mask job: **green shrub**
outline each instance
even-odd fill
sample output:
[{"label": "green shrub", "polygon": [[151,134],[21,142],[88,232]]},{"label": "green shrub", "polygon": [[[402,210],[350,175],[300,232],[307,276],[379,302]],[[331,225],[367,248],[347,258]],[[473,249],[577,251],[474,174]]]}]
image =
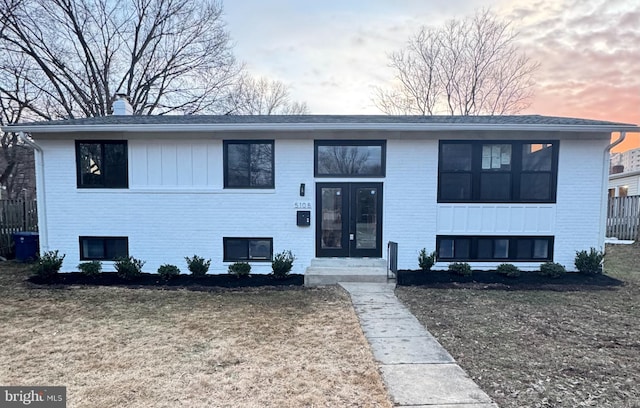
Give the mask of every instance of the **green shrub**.
[{"label": "green shrub", "polygon": [[292,268],[295,257],[290,250],[286,250],[279,253],[275,255],[272,264],[272,270],[274,277],[278,279],[285,278],[290,272]]},{"label": "green shrub", "polygon": [[56,276],[60,270],[64,259],[66,255],[64,253],[61,257],[58,250],[53,251],[48,251],[43,254],[34,265],[32,269],[34,273],[38,276],[45,278],[50,279]]},{"label": "green shrub", "polygon": [[237,262],[228,266],[228,273],[234,275],[239,278],[240,277],[250,276],[249,275],[251,270],[251,266],[249,263],[243,262]]},{"label": "green shrub", "polygon": [[512,264],[504,263],[497,267],[496,272],[507,277],[519,277],[521,273],[518,267]]},{"label": "green shrub", "polygon": [[142,272],[142,268],[145,262],[137,259],[131,256],[127,257],[123,257],[115,259],[114,266],[116,270],[118,276],[123,279],[130,280],[140,276]]},{"label": "green shrub", "polygon": [[196,277],[202,277],[206,275],[209,269],[211,263],[210,259],[206,260],[202,257],[195,255],[191,258],[185,257],[186,263],[187,261],[188,268],[192,275]]},{"label": "green shrub", "polygon": [[102,265],[100,261],[95,260],[88,262],[80,263],[77,267],[82,273],[88,276],[93,277],[98,276],[102,269]]},{"label": "green shrub", "polygon": [[547,277],[554,278],[558,278],[565,274],[566,270],[564,266],[558,263],[547,262],[540,265],[540,274]]},{"label": "green shrub", "polygon": [[471,266],[467,263],[459,262],[456,262],[449,264],[448,269],[451,272],[457,275],[464,276],[470,276],[472,275],[472,271]]},{"label": "green shrub", "polygon": [[428,256],[424,247],[419,253],[418,260],[419,266],[421,270],[425,271],[429,271],[434,264],[435,262],[436,256],[436,252],[431,252]]},{"label": "green shrub", "polygon": [[180,270],[177,266],[169,264],[164,264],[159,267],[157,271],[161,278],[165,280],[168,280],[179,275],[180,274]]},{"label": "green shrub", "polygon": [[589,253],[585,250],[579,251],[576,252],[575,265],[579,272],[586,274],[601,274],[604,257],[604,253],[595,249],[591,247]]}]

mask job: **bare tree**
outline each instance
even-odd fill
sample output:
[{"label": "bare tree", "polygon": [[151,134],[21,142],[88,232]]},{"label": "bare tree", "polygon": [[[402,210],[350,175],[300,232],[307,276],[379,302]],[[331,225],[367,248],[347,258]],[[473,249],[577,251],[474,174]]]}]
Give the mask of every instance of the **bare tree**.
[{"label": "bare tree", "polygon": [[[26,81],[41,93],[36,101],[18,100],[34,115],[45,119],[99,116],[111,113],[111,107],[115,93],[127,94],[136,114],[146,114],[215,112],[226,88],[230,87],[240,68],[234,59],[229,42],[229,37],[221,18],[222,8],[220,3],[210,0],[194,2],[189,0],[135,0],[123,2],[114,0],[0,0],[4,25],[0,42],[0,52],[15,59],[20,55],[25,56],[32,73]],[[0,84],[0,92],[6,92],[4,84]]]},{"label": "bare tree", "polygon": [[297,115],[308,114],[309,110],[306,103],[291,101],[288,88],[284,83],[276,80],[269,80],[263,77],[257,79],[252,77],[245,73],[239,79],[232,90],[228,95],[226,113],[240,115]]},{"label": "bare tree", "polygon": [[471,18],[450,21],[438,28],[422,28],[417,35],[411,37],[406,48],[390,55],[390,65],[396,73],[395,84],[391,89],[377,88],[374,102],[379,109],[388,114],[407,114],[430,115],[440,113],[453,115],[510,114],[519,112],[529,106],[533,91],[533,75],[539,66],[518,49],[516,42],[517,34],[511,29],[510,24],[499,19],[488,10],[480,10]]}]

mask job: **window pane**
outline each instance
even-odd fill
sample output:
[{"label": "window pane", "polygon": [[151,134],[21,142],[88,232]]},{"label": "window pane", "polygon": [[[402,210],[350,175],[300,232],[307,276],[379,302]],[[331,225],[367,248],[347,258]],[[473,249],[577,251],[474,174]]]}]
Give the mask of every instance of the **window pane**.
[{"label": "window pane", "polygon": [[489,259],[493,258],[493,239],[479,239],[478,242],[478,253],[477,255],[478,259]]},{"label": "window pane", "polygon": [[249,259],[260,259],[264,260],[271,259],[271,240],[249,240]]},{"label": "window pane", "polygon": [[553,144],[524,144],[523,146],[522,167],[523,171],[551,171],[552,165],[552,156]]},{"label": "window pane", "polygon": [[449,173],[443,173],[440,177],[440,199],[445,200],[471,200],[471,174]]},{"label": "window pane", "polygon": [[111,188],[118,187],[128,187],[127,172],[127,155],[125,145],[120,143],[106,143],[104,146],[104,185]]},{"label": "window pane", "polygon": [[497,171],[510,171],[511,169],[512,146],[509,144],[486,144],[482,146],[482,157],[481,166],[482,170]]},{"label": "window pane", "polygon": [[225,259],[230,260],[248,260],[249,255],[248,250],[248,244],[247,240],[241,239],[227,239],[225,242],[226,247],[225,250],[226,255]]},{"label": "window pane", "polygon": [[118,239],[105,239],[106,253],[106,259],[110,259],[112,260],[116,258],[123,257],[128,257],[127,239],[116,238]]},{"label": "window pane", "polygon": [[273,185],[273,143],[257,143],[250,145],[250,187],[269,187]]},{"label": "window pane", "polygon": [[454,240],[452,239],[444,239],[440,240],[439,250],[439,254],[438,254],[440,258],[453,258],[454,256]]},{"label": "window pane", "polygon": [[227,144],[227,176],[226,185],[230,187],[244,187],[249,186],[250,152],[250,144]]},{"label": "window pane", "polygon": [[549,241],[545,239],[536,239],[534,240],[533,251],[533,258],[538,259],[547,259],[548,257],[548,243]]},{"label": "window pane", "polygon": [[80,186],[99,186],[103,184],[102,172],[102,145],[98,143],[81,143],[78,145],[79,151],[80,181]]},{"label": "window pane", "polygon": [[443,171],[471,171],[472,155],[472,144],[444,143],[441,146],[441,160],[440,169]]},{"label": "window pane", "polygon": [[104,243],[102,239],[82,239],[83,251],[83,258],[88,259],[105,259],[104,247]]},{"label": "window pane", "polygon": [[480,183],[480,199],[490,201],[509,201],[511,198],[511,173],[482,173]]},{"label": "window pane", "polygon": [[318,175],[354,175],[383,176],[382,159],[383,151],[382,146],[376,145],[317,145],[317,171]]},{"label": "window pane", "polygon": [[505,259],[509,257],[509,240],[507,239],[496,239],[494,242],[494,249],[493,258],[500,259]]},{"label": "window pane", "polygon": [[517,251],[516,258],[519,259],[531,259],[532,257],[532,240],[528,239],[519,239],[517,242]]},{"label": "window pane", "polygon": [[455,259],[466,259],[470,258],[470,239],[456,239],[454,249]]},{"label": "window pane", "polygon": [[520,194],[520,200],[545,201],[551,199],[551,176],[547,173],[525,173],[521,175]]}]

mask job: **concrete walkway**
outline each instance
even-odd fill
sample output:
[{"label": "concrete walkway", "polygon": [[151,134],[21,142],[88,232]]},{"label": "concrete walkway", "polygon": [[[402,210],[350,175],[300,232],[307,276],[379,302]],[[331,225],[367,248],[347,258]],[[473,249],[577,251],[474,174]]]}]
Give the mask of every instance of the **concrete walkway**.
[{"label": "concrete walkway", "polygon": [[394,404],[399,407],[427,408],[497,408],[497,406],[455,362],[451,356],[438,342],[399,301],[394,294],[395,284],[365,283],[344,282],[339,284],[348,291],[366,337],[379,364],[383,379]]}]

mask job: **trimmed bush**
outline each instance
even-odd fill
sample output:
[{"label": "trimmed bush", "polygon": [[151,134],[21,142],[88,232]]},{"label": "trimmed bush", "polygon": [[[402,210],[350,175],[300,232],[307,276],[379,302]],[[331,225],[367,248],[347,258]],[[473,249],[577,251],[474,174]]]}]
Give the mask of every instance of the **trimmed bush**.
[{"label": "trimmed bush", "polygon": [[38,276],[48,279],[54,278],[60,270],[64,259],[66,255],[64,253],[61,257],[58,250],[53,251],[48,251],[43,254],[34,265],[32,268],[33,272]]},{"label": "trimmed bush", "polygon": [[241,277],[250,276],[251,266],[249,263],[243,262],[237,262],[228,266],[228,273],[234,275],[239,278]]},{"label": "trimmed bush", "polygon": [[497,267],[496,272],[501,275],[514,278],[520,276],[521,272],[518,267],[512,264],[504,263]]},{"label": "trimmed bush", "polygon": [[99,275],[102,269],[102,265],[100,261],[95,260],[88,262],[80,263],[77,267],[82,273],[88,276],[93,277]]},{"label": "trimmed bush", "polygon": [[586,274],[601,274],[604,257],[604,252],[599,251],[592,247],[588,253],[586,250],[578,251],[576,252],[575,265],[579,272]]},{"label": "trimmed bush", "polygon": [[472,275],[472,271],[471,266],[467,263],[459,262],[455,262],[450,264],[449,264],[448,268],[449,272],[462,276],[470,276]]},{"label": "trimmed bush", "polygon": [[192,258],[186,257],[185,258],[188,268],[192,275],[196,277],[202,277],[206,275],[209,269],[211,263],[210,259],[206,260],[202,257],[195,255]]},{"label": "trimmed bush", "polygon": [[290,250],[286,250],[279,253],[275,255],[272,264],[272,271],[275,278],[280,279],[285,278],[290,272],[292,268],[295,257]]},{"label": "trimmed bush", "polygon": [[161,265],[157,270],[158,275],[159,274],[161,278],[165,280],[169,280],[174,277],[180,275],[180,270],[177,266],[169,264],[163,264],[165,265]]},{"label": "trimmed bush", "polygon": [[558,278],[565,274],[566,270],[564,266],[558,263],[547,262],[540,265],[540,274],[547,277],[554,278]]},{"label": "trimmed bush", "polygon": [[424,248],[420,250],[418,258],[418,263],[421,270],[426,271],[430,271],[432,266],[434,265],[436,257],[436,251],[432,252],[428,255],[427,256],[426,249],[427,248]]},{"label": "trimmed bush", "polygon": [[142,268],[146,261],[142,261],[131,256],[128,257],[123,257],[115,259],[114,266],[119,277],[126,280],[131,280],[136,278],[140,276],[142,272]]}]

